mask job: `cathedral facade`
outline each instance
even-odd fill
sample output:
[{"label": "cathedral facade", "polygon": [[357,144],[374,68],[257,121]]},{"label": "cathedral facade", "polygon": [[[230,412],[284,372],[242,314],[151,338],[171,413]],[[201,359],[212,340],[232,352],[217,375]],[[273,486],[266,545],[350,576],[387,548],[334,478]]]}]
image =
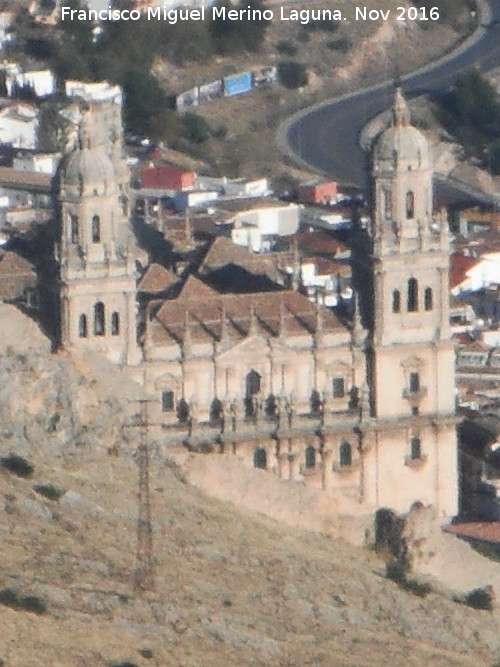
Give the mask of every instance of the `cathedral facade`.
[{"label": "cathedral facade", "polygon": [[[59,175],[61,234],[59,249],[62,346],[70,350],[89,349],[127,367],[151,397],[149,413],[154,438],[160,447],[182,444],[194,450],[230,454],[280,477],[312,484],[335,497],[344,514],[368,514],[383,506],[406,512],[416,500],[435,506],[442,517],[456,514],[458,498],[455,423],[454,353],[449,329],[448,278],[450,239],[446,222],[432,215],[432,172],[426,139],[410,122],[409,110],[400,90],[395,91],[391,125],[376,139],[373,151],[373,213],[371,225],[354,224],[352,241],[353,275],[358,294],[354,317],[347,322],[295,291],[285,290],[236,294],[218,292],[208,284],[204,273],[180,278],[153,264],[139,277],[136,262],[140,254],[129,225],[129,192],[118,136],[106,137],[93,130],[92,109],[83,115],[76,147],[64,158]],[[138,287],[152,296],[137,308]]]}]

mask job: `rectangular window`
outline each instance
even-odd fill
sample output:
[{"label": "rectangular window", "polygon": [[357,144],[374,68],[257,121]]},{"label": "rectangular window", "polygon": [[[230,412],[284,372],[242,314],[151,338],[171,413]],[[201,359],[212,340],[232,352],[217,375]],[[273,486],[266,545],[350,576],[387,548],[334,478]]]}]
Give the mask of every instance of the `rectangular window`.
[{"label": "rectangular window", "polygon": [[71,243],[76,244],[80,243],[79,242],[79,228],[78,217],[75,215],[71,214],[70,217],[71,223],[70,221],[71,231]]},{"label": "rectangular window", "polygon": [[411,392],[418,392],[420,389],[420,378],[419,373],[415,372],[411,372],[409,378],[409,388]]},{"label": "rectangular window", "polygon": [[332,388],[334,398],[341,398],[345,397],[345,383],[344,378],[340,377],[333,379]]},{"label": "rectangular window", "polygon": [[410,455],[412,460],[417,460],[421,458],[421,442],[420,438],[416,437],[412,437],[411,439],[410,446]]},{"label": "rectangular window", "polygon": [[162,412],[169,412],[174,410],[174,391],[164,391],[161,396]]}]

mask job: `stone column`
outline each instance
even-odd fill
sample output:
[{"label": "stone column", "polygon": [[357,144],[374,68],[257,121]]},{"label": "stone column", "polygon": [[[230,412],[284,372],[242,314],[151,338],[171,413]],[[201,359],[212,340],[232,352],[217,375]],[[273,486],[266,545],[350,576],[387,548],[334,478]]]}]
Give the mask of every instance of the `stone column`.
[{"label": "stone column", "polygon": [[297,453],[288,453],[289,467],[289,480],[292,481],[298,479],[298,472],[299,458]]},{"label": "stone column", "polygon": [[278,476],[282,479],[286,477],[286,469],[288,462],[288,452],[284,452],[280,451],[277,455],[278,471]]},{"label": "stone column", "polygon": [[270,472],[277,474],[279,470],[278,458],[276,454],[276,444],[274,440],[262,445],[266,452],[266,460],[267,464],[266,469]]},{"label": "stone column", "polygon": [[333,452],[330,448],[330,450],[324,450],[321,452],[322,464],[322,489],[326,491],[330,491],[332,484],[332,468]]}]

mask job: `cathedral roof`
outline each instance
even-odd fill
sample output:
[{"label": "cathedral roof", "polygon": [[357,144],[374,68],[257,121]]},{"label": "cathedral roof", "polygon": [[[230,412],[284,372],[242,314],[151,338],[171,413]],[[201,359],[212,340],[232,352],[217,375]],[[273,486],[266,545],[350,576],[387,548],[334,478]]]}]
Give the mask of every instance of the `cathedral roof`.
[{"label": "cathedral roof", "polygon": [[373,154],[374,166],[379,168],[393,170],[398,167],[403,169],[424,167],[428,165],[429,153],[427,140],[421,132],[411,125],[411,118],[409,108],[402,94],[401,89],[397,88],[395,92],[392,111],[393,118],[391,126],[384,131],[375,142]]},{"label": "cathedral roof", "polygon": [[218,293],[210,287],[194,276],[190,274],[183,287],[180,296],[181,299],[200,299],[208,297],[212,297]]},{"label": "cathedral roof", "polygon": [[153,263],[147,269],[139,283],[138,289],[143,292],[154,293],[163,291],[170,287],[178,281],[178,277],[172,272],[168,270],[159,264]]},{"label": "cathedral roof", "polygon": [[288,337],[314,334],[321,327],[321,333],[331,333],[335,331],[346,331],[344,326],[330,310],[322,309],[321,323],[318,322],[318,307],[313,304],[304,296],[297,292],[282,291],[280,292],[250,294],[245,296],[229,294],[223,295],[215,293],[204,298],[178,299],[166,301],[156,314],[152,325],[152,342],[158,344],[182,343],[189,328],[189,340],[201,342],[216,342],[225,337],[238,340],[256,333],[266,336],[276,337],[282,334]]},{"label": "cathedral roof", "polygon": [[252,259],[251,253],[247,248],[237,245],[228,238],[220,236],[214,239],[202,263],[202,268],[216,268],[231,263],[243,265]]}]

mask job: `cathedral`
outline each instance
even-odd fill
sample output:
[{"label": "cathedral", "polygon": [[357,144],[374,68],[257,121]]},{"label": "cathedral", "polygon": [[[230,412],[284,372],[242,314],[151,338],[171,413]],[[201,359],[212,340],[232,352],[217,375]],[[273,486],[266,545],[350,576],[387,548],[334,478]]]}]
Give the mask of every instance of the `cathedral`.
[{"label": "cathedral", "polygon": [[[277,476],[315,486],[333,496],[344,514],[369,514],[384,506],[404,513],[417,501],[435,506],[440,516],[452,516],[458,511],[454,355],[450,333],[448,273],[451,240],[446,221],[433,215],[433,171],[426,139],[411,123],[410,112],[400,89],[395,90],[391,124],[374,142],[372,156],[372,215],[370,224],[352,221],[352,272],[357,294],[352,320],[340,319],[330,310],[312,303],[298,291],[283,289],[240,294],[218,292],[204,279],[206,272],[198,270],[179,277],[158,264],[147,265],[130,226],[129,179],[122,153],[121,121],[116,115],[102,123],[103,110],[94,105],[83,113],[75,147],[63,158],[58,176],[60,235],[57,250],[61,320],[60,343],[67,350],[90,350],[126,367],[147,392],[152,435],[160,448],[181,445],[216,456],[223,452]],[[224,249],[225,239],[215,239],[212,248]]]}]

